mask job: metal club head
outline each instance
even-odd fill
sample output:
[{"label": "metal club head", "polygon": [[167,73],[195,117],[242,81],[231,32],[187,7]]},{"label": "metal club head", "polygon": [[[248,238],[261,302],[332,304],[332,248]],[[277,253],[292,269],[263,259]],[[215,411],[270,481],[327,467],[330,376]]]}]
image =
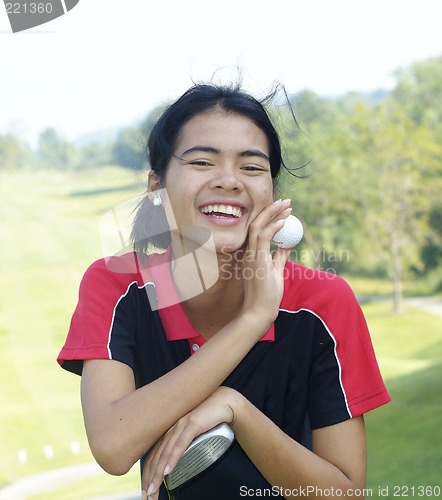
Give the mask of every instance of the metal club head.
[{"label": "metal club head", "polygon": [[195,438],[185,451],[172,472],[165,477],[165,483],[168,489],[172,490],[183,484],[203,471],[221,457],[230,446],[234,439],[234,432],[228,424],[223,423]]}]

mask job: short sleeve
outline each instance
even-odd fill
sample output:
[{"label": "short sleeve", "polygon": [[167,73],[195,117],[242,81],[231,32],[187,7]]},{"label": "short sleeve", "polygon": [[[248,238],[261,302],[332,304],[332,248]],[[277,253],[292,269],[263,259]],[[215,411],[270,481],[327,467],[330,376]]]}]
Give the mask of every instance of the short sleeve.
[{"label": "short sleeve", "polygon": [[92,264],[87,270],[83,277],[80,285],[78,302],[72,317],[66,341],[57,358],[58,363],[64,368],[74,373],[81,374],[83,361],[89,359],[115,359],[123,362],[133,367],[134,351],[134,329],[135,314],[133,314],[135,296],[139,287],[136,274],[112,272],[108,267],[104,258]]},{"label": "short sleeve", "polygon": [[391,398],[384,383],[376,358],[375,353],[366,321],[360,306],[352,290],[345,280],[335,275],[319,271],[302,281],[302,285],[294,286],[292,292],[288,291],[286,301],[298,304],[297,307],[307,312],[315,317],[315,324],[312,340],[311,360],[308,387],[308,413],[312,428],[325,427],[363,414],[389,402]]},{"label": "short sleeve", "polygon": [[377,361],[366,320],[353,292],[347,283],[342,280],[341,289],[338,308],[342,309],[342,313],[338,314],[336,330],[335,340],[337,357],[341,364],[341,373],[342,383],[347,396],[347,401],[352,417],[358,416],[386,403],[391,399],[383,380]]}]

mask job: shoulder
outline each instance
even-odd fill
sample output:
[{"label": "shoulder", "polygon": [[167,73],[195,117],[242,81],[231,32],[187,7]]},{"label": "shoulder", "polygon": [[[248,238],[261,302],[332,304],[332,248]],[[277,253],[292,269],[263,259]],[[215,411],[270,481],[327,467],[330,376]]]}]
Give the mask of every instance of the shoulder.
[{"label": "shoulder", "polygon": [[158,259],[157,255],[148,256],[134,252],[130,252],[122,255],[101,258],[93,262],[86,270],[82,279],[82,285],[92,286],[102,284],[112,284],[119,287],[124,287],[132,283],[135,283],[140,286],[144,286],[151,280],[150,269]]},{"label": "shoulder", "polygon": [[157,255],[148,256],[144,254],[139,254],[132,252],[117,256],[107,257],[96,260],[87,268],[81,280],[79,291],[79,308],[88,307],[113,307],[118,303],[125,298],[133,298],[138,297],[140,293],[148,292],[155,287],[154,282],[151,275],[152,267],[159,260]]},{"label": "shoulder", "polygon": [[347,282],[341,277],[333,273],[311,268],[289,261],[286,266],[284,272],[284,295],[281,307],[284,308],[298,307],[311,309],[316,312],[321,312],[331,309],[339,304],[353,306],[357,301],[353,291]]},{"label": "shoulder", "polygon": [[361,308],[353,291],[347,282],[341,277],[335,274],[305,267],[295,263],[290,262],[286,267],[285,285],[283,298],[280,308],[280,312],[293,313],[303,311],[317,318],[322,324],[336,339],[342,336],[347,337],[367,331],[367,325]]}]

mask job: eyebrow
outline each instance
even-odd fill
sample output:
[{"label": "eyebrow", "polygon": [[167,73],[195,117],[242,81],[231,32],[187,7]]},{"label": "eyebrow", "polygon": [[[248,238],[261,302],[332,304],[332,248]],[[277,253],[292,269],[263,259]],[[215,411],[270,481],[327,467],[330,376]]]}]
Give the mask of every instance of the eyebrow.
[{"label": "eyebrow", "polygon": [[197,145],[183,152],[182,155],[183,156],[190,153],[197,152],[203,152],[216,154],[220,155],[221,154],[221,150],[209,146]]},{"label": "eyebrow", "polygon": [[242,157],[259,157],[265,159],[266,161],[270,161],[268,156],[264,153],[262,151],[255,149],[251,149],[253,150],[246,150],[239,153],[239,156]]},{"label": "eyebrow", "polygon": [[[222,150],[209,146],[197,145],[183,152],[181,156],[195,152],[202,152],[215,154],[220,155]],[[266,160],[266,161],[270,161],[268,156],[260,150],[256,149],[250,149],[242,151],[237,155],[240,157],[259,157]]]}]

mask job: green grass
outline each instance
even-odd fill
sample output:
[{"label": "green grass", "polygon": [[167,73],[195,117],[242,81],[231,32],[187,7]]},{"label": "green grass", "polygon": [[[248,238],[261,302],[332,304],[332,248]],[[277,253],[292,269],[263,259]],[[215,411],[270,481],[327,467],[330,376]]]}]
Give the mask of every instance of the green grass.
[{"label": "green grass", "polygon": [[370,327],[378,360],[392,398],[392,402],[366,415],[369,449],[369,486],[376,490],[379,486],[424,485],[441,485],[442,457],[442,434],[440,430],[442,410],[442,318],[417,309],[408,309],[404,314],[398,315],[391,314],[391,305],[384,303],[372,303],[363,307]]},{"label": "green grass", "polygon": [[[386,299],[390,298],[392,305],[393,290],[393,286],[392,282],[386,279],[355,276],[350,276],[346,275],[345,278],[351,285],[355,293],[359,296],[374,296]],[[404,297],[423,297],[436,294],[435,295],[442,299],[442,294],[436,290],[440,290],[441,276],[441,270],[437,269],[427,276],[410,279],[405,279],[402,284],[402,289]]]},{"label": "green grass", "polygon": [[[79,397],[79,378],[60,369],[54,360],[64,341],[76,299],[79,281],[86,267],[102,254],[98,232],[99,219],[108,209],[144,191],[145,175],[111,167],[89,172],[64,174],[22,173],[0,178],[0,270],[2,289],[0,304],[0,363],[2,374],[0,385],[0,487],[18,478],[46,470],[92,460],[83,428]],[[383,485],[439,485],[442,466],[441,419],[442,319],[420,310],[408,309],[401,315],[392,315],[390,302],[364,304],[380,365],[393,399],[392,403],[366,415],[369,440],[369,486],[375,489]],[[31,498],[78,500],[106,493],[140,488],[137,466],[124,478],[101,475]],[[380,281],[376,283],[353,279],[359,293],[387,296],[390,284]],[[19,449],[26,449],[28,456],[27,464],[18,463]],[[44,448],[48,444],[54,448],[53,459],[44,458]],[[80,443],[80,453],[74,454],[71,450],[72,441]]]},{"label": "green grass", "polygon": [[403,314],[395,315],[392,311],[389,303],[378,302],[366,304],[363,307],[372,335],[373,342],[376,348],[378,362],[382,368],[383,376],[390,380],[403,376],[410,375],[416,371],[423,370],[442,362],[442,318],[415,308],[406,308]]},{"label": "green grass", "polygon": [[[76,300],[79,282],[87,265],[101,255],[98,225],[101,215],[111,207],[141,193],[144,188],[142,175],[116,168],[105,168],[97,171],[79,174],[22,173],[0,179],[0,218],[1,222],[0,268],[2,291],[0,306],[0,363],[2,374],[0,385],[0,487],[18,478],[45,470],[93,460],[85,437],[79,401],[79,378],[60,369],[55,360],[64,340]],[[51,445],[55,453],[52,459],[45,458],[44,447]],[[26,464],[18,461],[19,450],[26,450],[28,458]],[[80,444],[80,453],[71,453],[71,444],[74,440]],[[138,487],[135,473],[130,475],[133,489]],[[127,488],[127,478],[114,478],[121,481]],[[115,482],[110,491],[115,491]]]}]

